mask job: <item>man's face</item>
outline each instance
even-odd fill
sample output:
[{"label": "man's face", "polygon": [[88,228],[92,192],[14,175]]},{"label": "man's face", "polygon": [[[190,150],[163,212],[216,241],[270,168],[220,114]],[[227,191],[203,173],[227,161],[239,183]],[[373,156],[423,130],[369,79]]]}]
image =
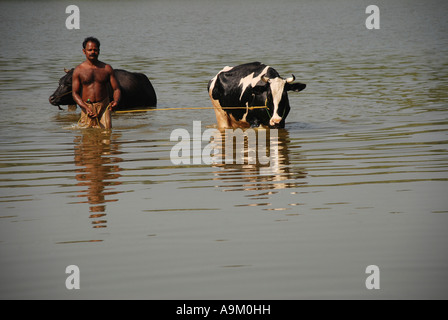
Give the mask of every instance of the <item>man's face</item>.
[{"label": "man's face", "polygon": [[83,50],[84,55],[85,53],[87,59],[90,61],[97,61],[99,54],[99,49],[96,43],[90,41],[86,44],[86,48],[84,49]]}]

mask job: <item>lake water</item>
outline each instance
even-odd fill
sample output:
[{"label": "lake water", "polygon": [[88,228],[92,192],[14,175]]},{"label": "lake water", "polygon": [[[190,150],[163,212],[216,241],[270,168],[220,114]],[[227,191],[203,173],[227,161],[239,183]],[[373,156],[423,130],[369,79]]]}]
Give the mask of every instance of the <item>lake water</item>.
[{"label": "lake water", "polygon": [[[0,30],[2,38],[0,53],[0,299],[448,299],[448,26],[446,1],[310,1],[254,1],[77,1],[80,11],[80,30],[68,30],[65,26],[67,3],[51,1],[0,1]],[[177,128],[193,133],[193,121],[200,121],[203,131],[216,125],[213,109],[202,109],[114,114],[112,132],[73,129],[81,114],[51,106],[48,100],[65,68],[72,68],[84,60],[80,43],[90,34],[101,39],[101,59],[116,68],[146,73],[158,94],[158,108],[211,107],[206,84],[221,68],[259,60],[273,67],[286,78],[292,73],[308,87],[303,92],[289,94],[292,109],[284,130],[279,130],[270,167],[252,164],[173,164],[169,155],[176,142],[170,141],[170,133]],[[375,3],[380,8],[380,30],[366,29],[366,6]],[[68,290],[65,285],[68,265],[78,265],[80,272],[80,290]],[[366,267],[375,264],[380,270],[380,289],[366,289]]]}]

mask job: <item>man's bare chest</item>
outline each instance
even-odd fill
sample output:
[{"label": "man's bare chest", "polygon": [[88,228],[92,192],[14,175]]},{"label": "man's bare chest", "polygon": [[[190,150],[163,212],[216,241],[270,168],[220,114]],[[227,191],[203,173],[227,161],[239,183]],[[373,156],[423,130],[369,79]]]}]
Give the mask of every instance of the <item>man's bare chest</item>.
[{"label": "man's bare chest", "polygon": [[83,85],[89,85],[97,83],[100,84],[106,83],[109,79],[109,77],[108,73],[103,70],[99,69],[88,69],[83,71],[80,75],[80,79]]}]

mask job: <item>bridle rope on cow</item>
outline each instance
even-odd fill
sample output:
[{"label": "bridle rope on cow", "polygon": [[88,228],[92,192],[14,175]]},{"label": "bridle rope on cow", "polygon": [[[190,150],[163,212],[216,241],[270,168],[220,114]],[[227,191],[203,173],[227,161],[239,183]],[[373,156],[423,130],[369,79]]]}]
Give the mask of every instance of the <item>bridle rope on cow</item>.
[{"label": "bridle rope on cow", "polygon": [[[155,111],[159,111],[180,110],[187,110],[208,109],[214,109],[214,107],[188,107],[186,108],[169,108],[147,109],[124,110],[114,111],[114,113],[125,113],[140,112]],[[265,109],[269,116],[270,118],[271,116],[267,103],[268,99],[266,98],[264,106],[260,106],[240,107],[222,107],[222,109],[246,109],[250,110],[259,109]],[[71,91],[68,92],[63,94],[59,96],[56,98],[60,98],[73,92]],[[284,116],[285,110],[284,111],[282,117]]]},{"label": "bridle rope on cow", "polygon": [[55,97],[54,99],[58,99],[64,96],[72,93],[72,91],[68,91],[70,92],[67,92],[61,95]]},{"label": "bridle rope on cow", "polygon": [[[179,108],[167,108],[147,109],[126,110],[118,110],[113,112],[118,113],[126,113],[137,112],[158,111],[181,110],[188,110],[209,109],[214,109],[214,107],[187,107],[183,108],[181,107]],[[241,107],[221,107],[224,109],[247,109],[251,110],[256,109],[266,109],[269,115],[268,107],[267,107],[266,103],[265,106],[261,106]],[[267,99],[266,102],[267,104]]]}]

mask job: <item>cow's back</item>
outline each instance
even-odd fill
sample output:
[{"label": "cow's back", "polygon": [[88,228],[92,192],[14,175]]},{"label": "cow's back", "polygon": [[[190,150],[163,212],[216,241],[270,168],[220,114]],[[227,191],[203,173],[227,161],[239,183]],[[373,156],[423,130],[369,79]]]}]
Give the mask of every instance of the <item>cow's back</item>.
[{"label": "cow's back", "polygon": [[142,73],[129,72],[125,70],[117,69],[116,68],[115,73],[117,80],[119,83],[122,94],[120,102],[117,108],[117,110],[142,107],[149,107],[156,106],[157,102],[157,99],[155,91],[151,83],[146,75]]},{"label": "cow's back", "polygon": [[276,74],[276,71],[268,66],[259,62],[254,62],[236,66],[232,68],[228,67],[224,69],[216,76],[216,80],[212,79],[209,84],[214,86],[212,90],[213,98],[219,100],[222,106],[244,106],[252,97],[252,88],[255,86],[265,86],[265,83],[261,79],[261,77],[266,75],[271,76]]}]

